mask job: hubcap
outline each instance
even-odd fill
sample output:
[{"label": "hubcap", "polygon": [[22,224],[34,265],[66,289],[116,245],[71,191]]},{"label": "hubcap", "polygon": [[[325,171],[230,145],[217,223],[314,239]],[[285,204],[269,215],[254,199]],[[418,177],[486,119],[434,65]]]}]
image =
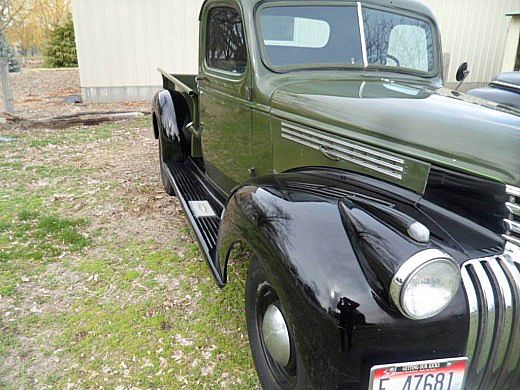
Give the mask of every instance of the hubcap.
[{"label": "hubcap", "polygon": [[262,329],[265,346],[273,359],[279,364],[285,367],[289,364],[291,355],[291,347],[288,329],[284,318],[280,310],[275,304],[271,304],[266,311],[263,318]]}]

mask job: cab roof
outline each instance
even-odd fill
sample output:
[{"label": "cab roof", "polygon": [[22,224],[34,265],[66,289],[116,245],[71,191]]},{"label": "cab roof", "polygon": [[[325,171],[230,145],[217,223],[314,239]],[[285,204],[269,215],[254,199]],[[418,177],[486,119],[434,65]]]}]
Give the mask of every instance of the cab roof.
[{"label": "cab roof", "polygon": [[[428,17],[434,21],[436,21],[434,14],[430,7],[420,0],[361,0],[360,4],[373,5],[404,10],[418,13]],[[282,1],[289,3],[302,3],[309,2],[309,0],[226,0],[231,3],[240,3],[243,7],[245,11],[254,9],[256,5],[261,4]],[[221,3],[225,1],[219,0],[204,0],[202,10],[206,4],[206,3],[217,2]],[[335,0],[333,1],[343,2],[347,4],[357,3],[355,0]],[[322,2],[326,3],[332,0],[313,0],[313,2],[318,3]]]}]

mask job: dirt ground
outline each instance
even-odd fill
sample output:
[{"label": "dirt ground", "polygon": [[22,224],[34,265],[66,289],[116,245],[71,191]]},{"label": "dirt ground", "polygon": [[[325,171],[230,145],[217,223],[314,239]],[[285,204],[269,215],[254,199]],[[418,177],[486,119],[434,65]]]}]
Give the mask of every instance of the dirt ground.
[{"label": "dirt ground", "polygon": [[[150,109],[150,102],[138,102],[111,104],[94,104],[72,103],[67,100],[81,96],[79,73],[78,69],[24,69],[21,73],[10,73],[16,114],[26,119],[40,119],[52,116],[97,111],[144,111]],[[0,103],[2,106],[4,101],[0,99]]]},{"label": "dirt ground", "polygon": [[[248,346],[243,309],[243,287],[245,261],[231,271],[232,284],[222,292],[216,287],[177,200],[166,195],[160,184],[156,142],[153,138],[149,116],[136,120],[90,127],[76,127],[65,129],[35,129],[0,126],[0,389],[101,388],[114,389],[176,388],[254,388],[258,386]],[[27,118],[74,112],[78,110],[100,110],[99,105],[68,105],[62,97],[79,93],[77,71],[28,71],[12,78],[17,97],[16,108]],[[103,105],[103,110],[127,109],[125,105]]]}]

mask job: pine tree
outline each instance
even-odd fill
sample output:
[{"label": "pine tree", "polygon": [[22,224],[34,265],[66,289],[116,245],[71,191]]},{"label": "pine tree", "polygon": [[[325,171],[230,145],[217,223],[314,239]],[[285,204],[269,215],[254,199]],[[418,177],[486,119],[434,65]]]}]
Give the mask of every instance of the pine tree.
[{"label": "pine tree", "polygon": [[55,25],[51,32],[48,45],[45,51],[46,62],[47,66],[55,68],[60,67],[77,67],[77,56],[73,21],[72,19],[72,15],[69,15],[66,22],[62,25]]},{"label": "pine tree", "polygon": [[9,67],[9,71],[12,72],[19,72],[21,69],[20,65],[17,59],[16,58],[14,51],[10,48],[6,39],[3,33],[3,32],[0,31],[0,57],[3,57],[8,59]]}]

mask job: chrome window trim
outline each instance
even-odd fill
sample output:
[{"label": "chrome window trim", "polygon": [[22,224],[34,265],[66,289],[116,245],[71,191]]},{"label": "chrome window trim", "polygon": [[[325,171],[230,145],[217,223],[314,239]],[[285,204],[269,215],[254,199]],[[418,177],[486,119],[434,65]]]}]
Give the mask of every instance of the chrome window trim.
[{"label": "chrome window trim", "polygon": [[503,87],[508,89],[512,89],[516,91],[520,91],[520,86],[509,83],[504,82],[500,81],[492,81],[490,84],[490,86],[494,86]]},{"label": "chrome window trim", "polygon": [[358,21],[359,25],[360,34],[361,42],[362,54],[364,67],[367,68],[369,64],[368,63],[367,47],[366,42],[365,28],[364,26],[363,13],[362,6],[361,2],[357,2]]}]

